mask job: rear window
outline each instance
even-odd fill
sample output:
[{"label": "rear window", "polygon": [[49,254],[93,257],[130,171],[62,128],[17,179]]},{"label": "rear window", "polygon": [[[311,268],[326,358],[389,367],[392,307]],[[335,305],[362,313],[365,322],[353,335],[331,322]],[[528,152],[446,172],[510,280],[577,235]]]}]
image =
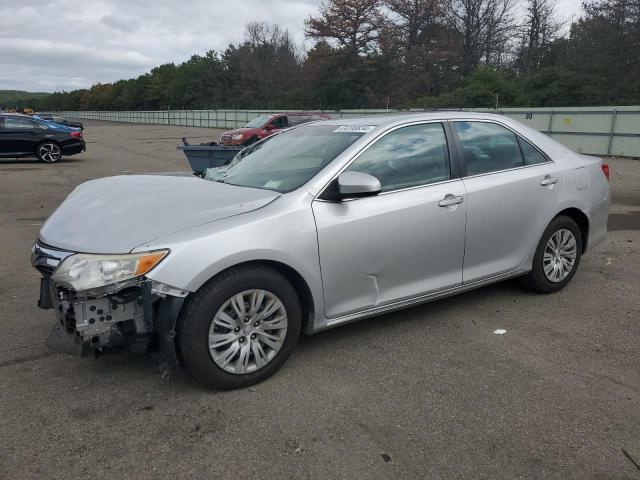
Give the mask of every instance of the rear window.
[{"label": "rear window", "polygon": [[310,119],[309,115],[289,115],[288,118],[288,126],[291,127],[306,123],[310,121]]},{"label": "rear window", "polygon": [[513,132],[502,126],[491,122],[467,121],[456,121],[453,125],[462,146],[467,175],[476,175],[500,171],[523,166],[524,164],[517,137]]}]

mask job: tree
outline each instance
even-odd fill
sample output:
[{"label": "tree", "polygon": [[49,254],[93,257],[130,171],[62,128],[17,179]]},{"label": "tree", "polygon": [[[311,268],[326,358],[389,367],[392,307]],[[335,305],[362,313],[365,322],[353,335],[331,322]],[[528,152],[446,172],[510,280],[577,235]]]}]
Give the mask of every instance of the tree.
[{"label": "tree", "polygon": [[528,0],[525,19],[521,28],[523,32],[521,41],[518,49],[516,63],[519,70],[528,72],[539,69],[542,65],[543,60],[546,54],[548,54],[553,43],[558,37],[563,23],[555,14],[555,0]]},{"label": "tree", "polygon": [[380,10],[380,0],[329,0],[328,3],[322,3],[319,12],[319,16],[312,16],[305,20],[305,33],[307,37],[317,40],[333,40],[340,47],[344,48],[352,57],[356,57],[360,54],[364,55],[371,52],[374,44],[378,37],[381,21]]},{"label": "tree", "polygon": [[299,56],[289,32],[277,26],[262,22],[254,22],[247,25],[244,44],[236,46],[230,46],[225,52],[222,58],[225,67],[226,81],[228,97],[233,100],[235,106],[239,107],[243,105],[255,108],[276,108],[283,98],[298,87],[297,78],[300,72]]},{"label": "tree", "polygon": [[420,96],[438,94],[455,75],[455,66],[459,60],[459,51],[446,20],[445,6],[441,0],[386,0],[385,5],[390,14],[382,28],[379,41],[382,54],[386,56],[388,62],[396,64],[394,96],[400,103],[409,104]]},{"label": "tree", "polygon": [[513,12],[513,0],[449,0],[448,13],[450,24],[457,34],[461,43],[463,52],[462,65],[462,72],[464,76],[469,75],[482,64],[500,66],[505,62],[505,56],[509,49],[509,43],[514,29]]},{"label": "tree", "polygon": [[583,4],[586,15],[572,26],[569,39],[569,67],[575,71],[606,78],[609,87],[598,94],[594,101],[618,104],[635,103],[640,99],[640,30],[640,2],[636,0],[591,0]]}]

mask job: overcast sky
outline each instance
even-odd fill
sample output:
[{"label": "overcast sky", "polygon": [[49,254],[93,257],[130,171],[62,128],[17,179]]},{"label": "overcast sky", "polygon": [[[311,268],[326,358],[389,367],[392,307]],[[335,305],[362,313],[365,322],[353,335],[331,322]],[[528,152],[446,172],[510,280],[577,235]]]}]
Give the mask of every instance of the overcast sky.
[{"label": "overcast sky", "polygon": [[[201,54],[211,49],[222,51],[231,43],[241,42],[244,37],[244,25],[250,21],[267,21],[288,28],[298,42],[304,42],[303,21],[311,14],[317,12],[321,0],[85,0],[81,1],[61,0],[0,0],[0,89],[10,89],[49,92],[87,87],[98,82],[104,83],[137,76],[160,64],[169,62],[180,63],[196,53]],[[579,15],[580,0],[559,0],[558,11],[566,20]]]}]

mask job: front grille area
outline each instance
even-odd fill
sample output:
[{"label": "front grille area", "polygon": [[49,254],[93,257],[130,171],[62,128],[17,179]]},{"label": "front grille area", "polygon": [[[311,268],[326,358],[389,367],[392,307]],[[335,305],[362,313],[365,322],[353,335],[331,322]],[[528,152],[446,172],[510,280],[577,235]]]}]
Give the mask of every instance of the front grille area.
[{"label": "front grille area", "polygon": [[32,265],[46,277],[50,277],[59,264],[67,257],[75,253],[50,247],[39,242],[37,242],[33,245],[31,259]]}]

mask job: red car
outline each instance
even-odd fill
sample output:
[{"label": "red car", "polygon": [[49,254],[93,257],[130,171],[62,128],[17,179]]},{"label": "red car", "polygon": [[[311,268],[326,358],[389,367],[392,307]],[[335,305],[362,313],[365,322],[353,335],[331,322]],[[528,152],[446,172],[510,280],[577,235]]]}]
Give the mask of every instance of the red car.
[{"label": "red car", "polygon": [[248,122],[244,127],[229,131],[223,133],[220,138],[220,143],[226,146],[249,145],[278,131],[312,121],[319,120],[325,120],[330,117],[321,114],[306,112],[296,112],[294,113],[288,113],[268,114],[262,115]]}]

